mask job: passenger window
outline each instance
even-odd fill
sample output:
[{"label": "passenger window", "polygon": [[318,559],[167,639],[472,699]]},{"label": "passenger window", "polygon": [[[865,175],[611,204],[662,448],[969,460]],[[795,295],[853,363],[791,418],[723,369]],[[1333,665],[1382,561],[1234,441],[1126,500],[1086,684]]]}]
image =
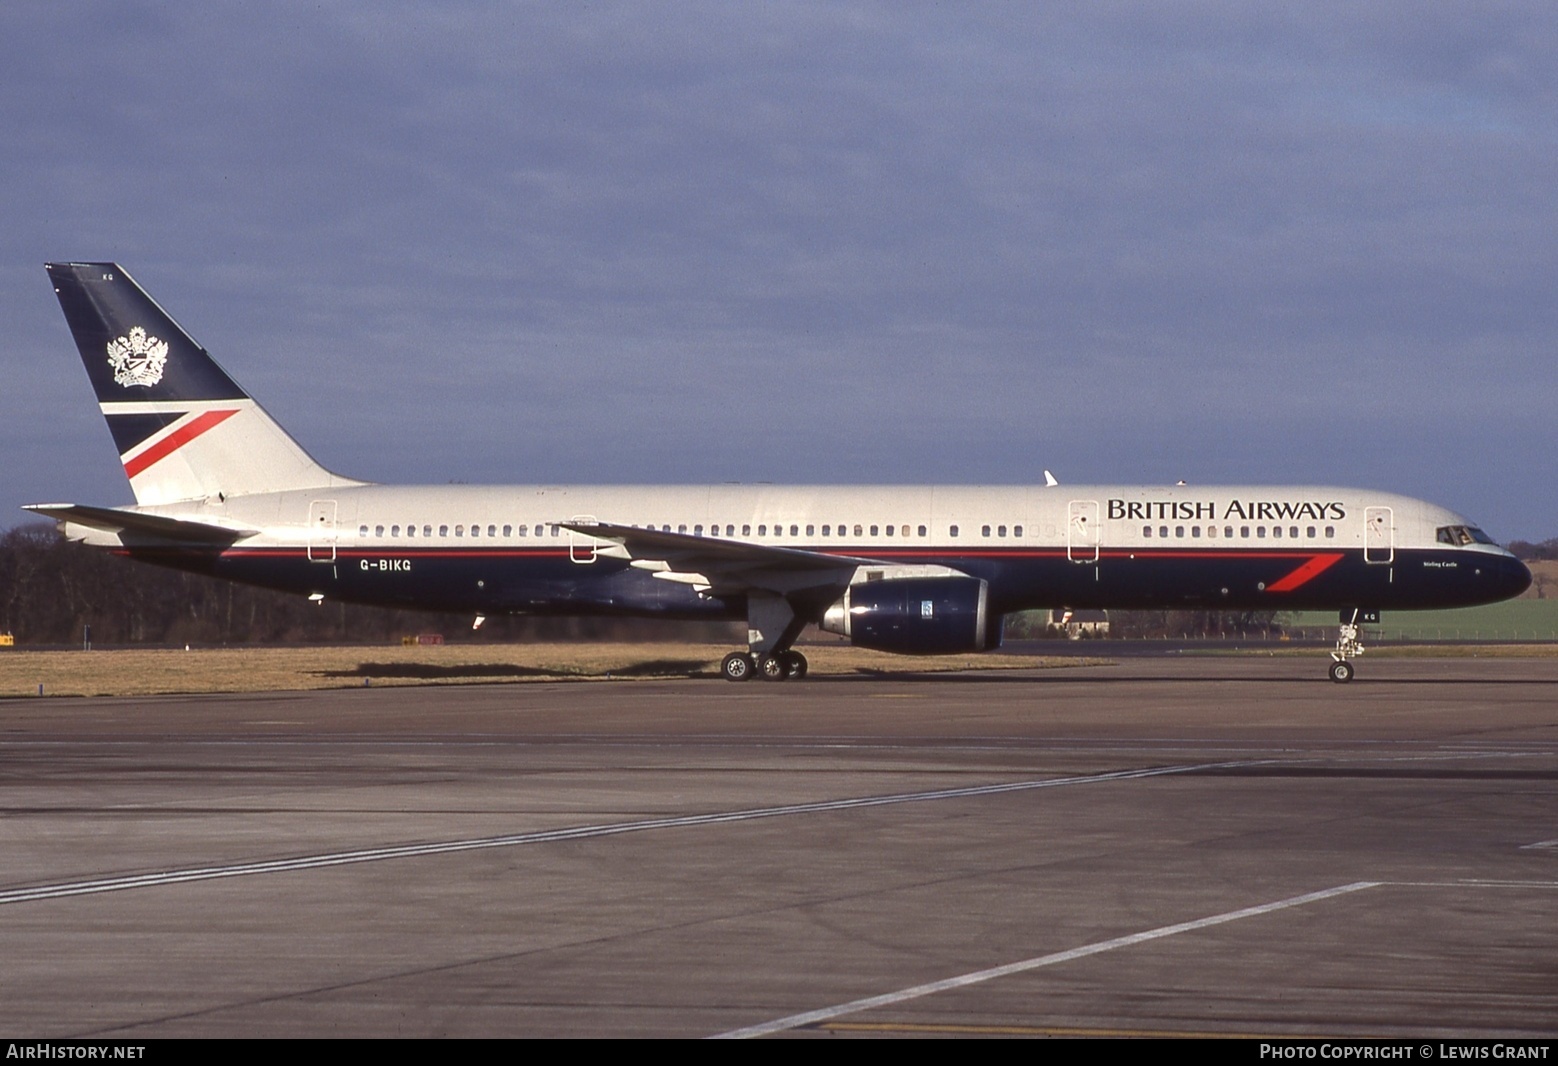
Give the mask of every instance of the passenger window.
[{"label": "passenger window", "polygon": [[1248,539],[1250,535],[1250,527],[1246,526],[1240,526],[1240,537],[1243,538]]},{"label": "passenger window", "polygon": [[918,528],[918,536],[923,537],[927,536],[927,527],[921,524]]},{"label": "passenger window", "polygon": [[1004,539],[1007,535],[1007,528],[1004,524],[997,527],[997,536]]},{"label": "passenger window", "polygon": [[685,524],[679,524],[677,528],[678,534],[684,534],[687,532],[687,528]]},{"label": "passenger window", "polygon": [[368,525],[361,525],[359,529],[359,536],[366,537],[368,534]]},{"label": "passenger window", "polygon": [[1185,535],[1185,527],[1181,526],[1175,526],[1175,537],[1182,539]]},{"label": "passenger window", "polygon": [[702,524],[695,524],[693,530],[695,536],[702,536],[703,532],[703,528]]},{"label": "passenger window", "polygon": [[894,535],[894,528],[891,524],[884,527],[884,531],[886,536],[891,537]]},{"label": "passenger window", "polygon": [[1207,528],[1207,534],[1208,538],[1215,539],[1218,535],[1218,528],[1214,525],[1209,525]]},{"label": "passenger window", "polygon": [[1293,526],[1289,528],[1289,534],[1290,538],[1297,539],[1299,535],[1299,527]]},{"label": "passenger window", "polygon": [[822,536],[827,538],[830,534],[830,526],[826,524],[822,526]]},{"label": "passenger window", "polygon": [[864,536],[863,530],[863,526],[858,524],[854,526],[854,536],[859,537]]},{"label": "passenger window", "polygon": [[791,524],[790,529],[790,534],[793,538],[799,536],[799,529],[798,525]]},{"label": "passenger window", "polygon": [[1334,538],[1335,534],[1335,530],[1334,526],[1327,526],[1325,529],[1325,536],[1328,538]]},{"label": "passenger window", "polygon": [[879,527],[876,525],[870,525],[870,536],[875,537],[879,535]]},{"label": "passenger window", "polygon": [[471,527],[471,537],[480,537],[481,533],[481,527],[474,523]]},{"label": "passenger window", "polygon": [[751,535],[751,526],[748,524],[743,524],[742,529],[742,536],[746,537]]},{"label": "passenger window", "polygon": [[1272,537],[1280,539],[1283,534],[1282,527],[1278,526],[1272,527]]},{"label": "passenger window", "polygon": [[959,528],[956,524],[949,527],[949,533],[950,537],[955,538],[959,536]]},{"label": "passenger window", "polygon": [[1145,538],[1152,538],[1152,527],[1149,525],[1143,527],[1142,533]]},{"label": "passenger window", "polygon": [[487,533],[488,537],[496,537],[496,529],[495,525],[488,524]]},{"label": "passenger window", "polygon": [[1262,526],[1256,527],[1256,535],[1257,539],[1264,539],[1266,536],[1266,527]]},{"label": "passenger window", "polygon": [[511,538],[513,534],[513,527],[510,523],[503,526],[503,538]]},{"label": "passenger window", "polygon": [[447,537],[449,534],[449,528],[447,524],[441,524],[439,527],[439,537]]},{"label": "passenger window", "polygon": [[815,526],[809,523],[806,527],[806,536],[811,537],[815,536]]},{"label": "passenger window", "polygon": [[406,528],[406,533],[407,537],[414,538],[416,535],[416,531],[417,527],[413,525],[408,525]]},{"label": "passenger window", "polygon": [[425,524],[422,528],[422,535],[425,537],[432,537],[432,526]]},{"label": "passenger window", "polygon": [[1020,539],[1023,535],[1023,528],[1020,524],[1013,527],[1013,536]]},{"label": "passenger window", "polygon": [[1224,537],[1231,539],[1234,535],[1233,526],[1224,526]]},{"label": "passenger window", "polygon": [[1167,538],[1169,535],[1169,527],[1165,525],[1159,527],[1159,538]]},{"label": "passenger window", "polygon": [[729,537],[734,536],[735,532],[735,528],[733,524],[727,524],[725,536]]},{"label": "passenger window", "polygon": [[1199,525],[1191,527],[1191,535],[1192,539],[1199,539],[1201,535],[1201,527]]}]

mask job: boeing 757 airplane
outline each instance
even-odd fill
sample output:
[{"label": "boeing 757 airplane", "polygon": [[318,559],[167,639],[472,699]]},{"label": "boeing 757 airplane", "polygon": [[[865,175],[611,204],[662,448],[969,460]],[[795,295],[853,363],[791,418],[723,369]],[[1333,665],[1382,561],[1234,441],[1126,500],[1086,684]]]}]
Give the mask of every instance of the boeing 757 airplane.
[{"label": "boeing 757 airplane", "polygon": [[749,647],[724,656],[721,673],[731,681],[804,677],[807,660],[791,646],[810,623],[871,649],[910,654],[964,653],[998,646],[1005,613],[1038,608],[1339,610],[1341,627],[1328,671],[1338,683],[1353,677],[1359,626],[1383,610],[1463,607],[1515,597],[1531,583],[1527,567],[1462,516],[1421,500],[1363,490],[1317,486],[1060,486],[1047,477],[1043,486],[384,486],[335,475],[317,463],[117,264],[71,263],[46,265],[137,501],[133,508],[41,503],[27,509],[56,519],[65,537],[136,559],[325,599],[487,615],[509,613],[747,620]]}]

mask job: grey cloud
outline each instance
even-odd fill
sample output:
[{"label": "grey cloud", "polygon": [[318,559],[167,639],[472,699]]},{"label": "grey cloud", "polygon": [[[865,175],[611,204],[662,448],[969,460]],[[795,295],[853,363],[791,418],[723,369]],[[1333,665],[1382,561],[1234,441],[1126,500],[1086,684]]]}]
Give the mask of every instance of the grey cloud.
[{"label": "grey cloud", "polygon": [[10,5],[0,23],[19,60],[0,70],[1,190],[19,217],[0,235],[13,354],[29,366],[1,401],[25,470],[7,496],[125,496],[101,430],[64,440],[37,418],[37,400],[91,407],[38,263],[51,257],[118,257],[322,458],[362,475],[392,480],[1033,479],[1048,465],[1076,480],[1322,480],[1400,488],[1468,509],[1504,536],[1558,533],[1558,510],[1528,490],[1554,464],[1546,401],[1552,395],[1555,17],[1539,3],[1440,12],[1407,5],[1108,4],[1073,6],[807,4],[149,5]]}]

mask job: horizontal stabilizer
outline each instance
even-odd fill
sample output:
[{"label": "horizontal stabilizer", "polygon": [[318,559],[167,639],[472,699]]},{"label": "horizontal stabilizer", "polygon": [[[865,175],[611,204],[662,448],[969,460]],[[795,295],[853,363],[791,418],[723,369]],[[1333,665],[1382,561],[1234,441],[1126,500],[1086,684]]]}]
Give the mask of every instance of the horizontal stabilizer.
[{"label": "horizontal stabilizer", "polygon": [[27,505],[24,509],[46,517],[112,532],[131,532],[170,540],[211,544],[227,544],[258,534],[257,530],[224,527],[208,523],[125,510],[64,503]]}]

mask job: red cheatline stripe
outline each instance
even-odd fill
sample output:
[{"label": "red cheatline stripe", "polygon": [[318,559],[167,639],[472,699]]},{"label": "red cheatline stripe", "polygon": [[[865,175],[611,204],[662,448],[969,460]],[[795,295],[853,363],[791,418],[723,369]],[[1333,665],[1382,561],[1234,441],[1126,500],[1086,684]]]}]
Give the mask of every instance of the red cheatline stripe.
[{"label": "red cheatline stripe", "polygon": [[124,466],[127,477],[133,478],[171,453],[237,413],[236,409],[206,411],[140,454],[124,462]]},{"label": "red cheatline stripe", "polygon": [[1328,553],[1314,556],[1307,562],[1278,581],[1268,586],[1267,592],[1285,592],[1298,588],[1328,569],[1343,558],[1343,553]]}]

